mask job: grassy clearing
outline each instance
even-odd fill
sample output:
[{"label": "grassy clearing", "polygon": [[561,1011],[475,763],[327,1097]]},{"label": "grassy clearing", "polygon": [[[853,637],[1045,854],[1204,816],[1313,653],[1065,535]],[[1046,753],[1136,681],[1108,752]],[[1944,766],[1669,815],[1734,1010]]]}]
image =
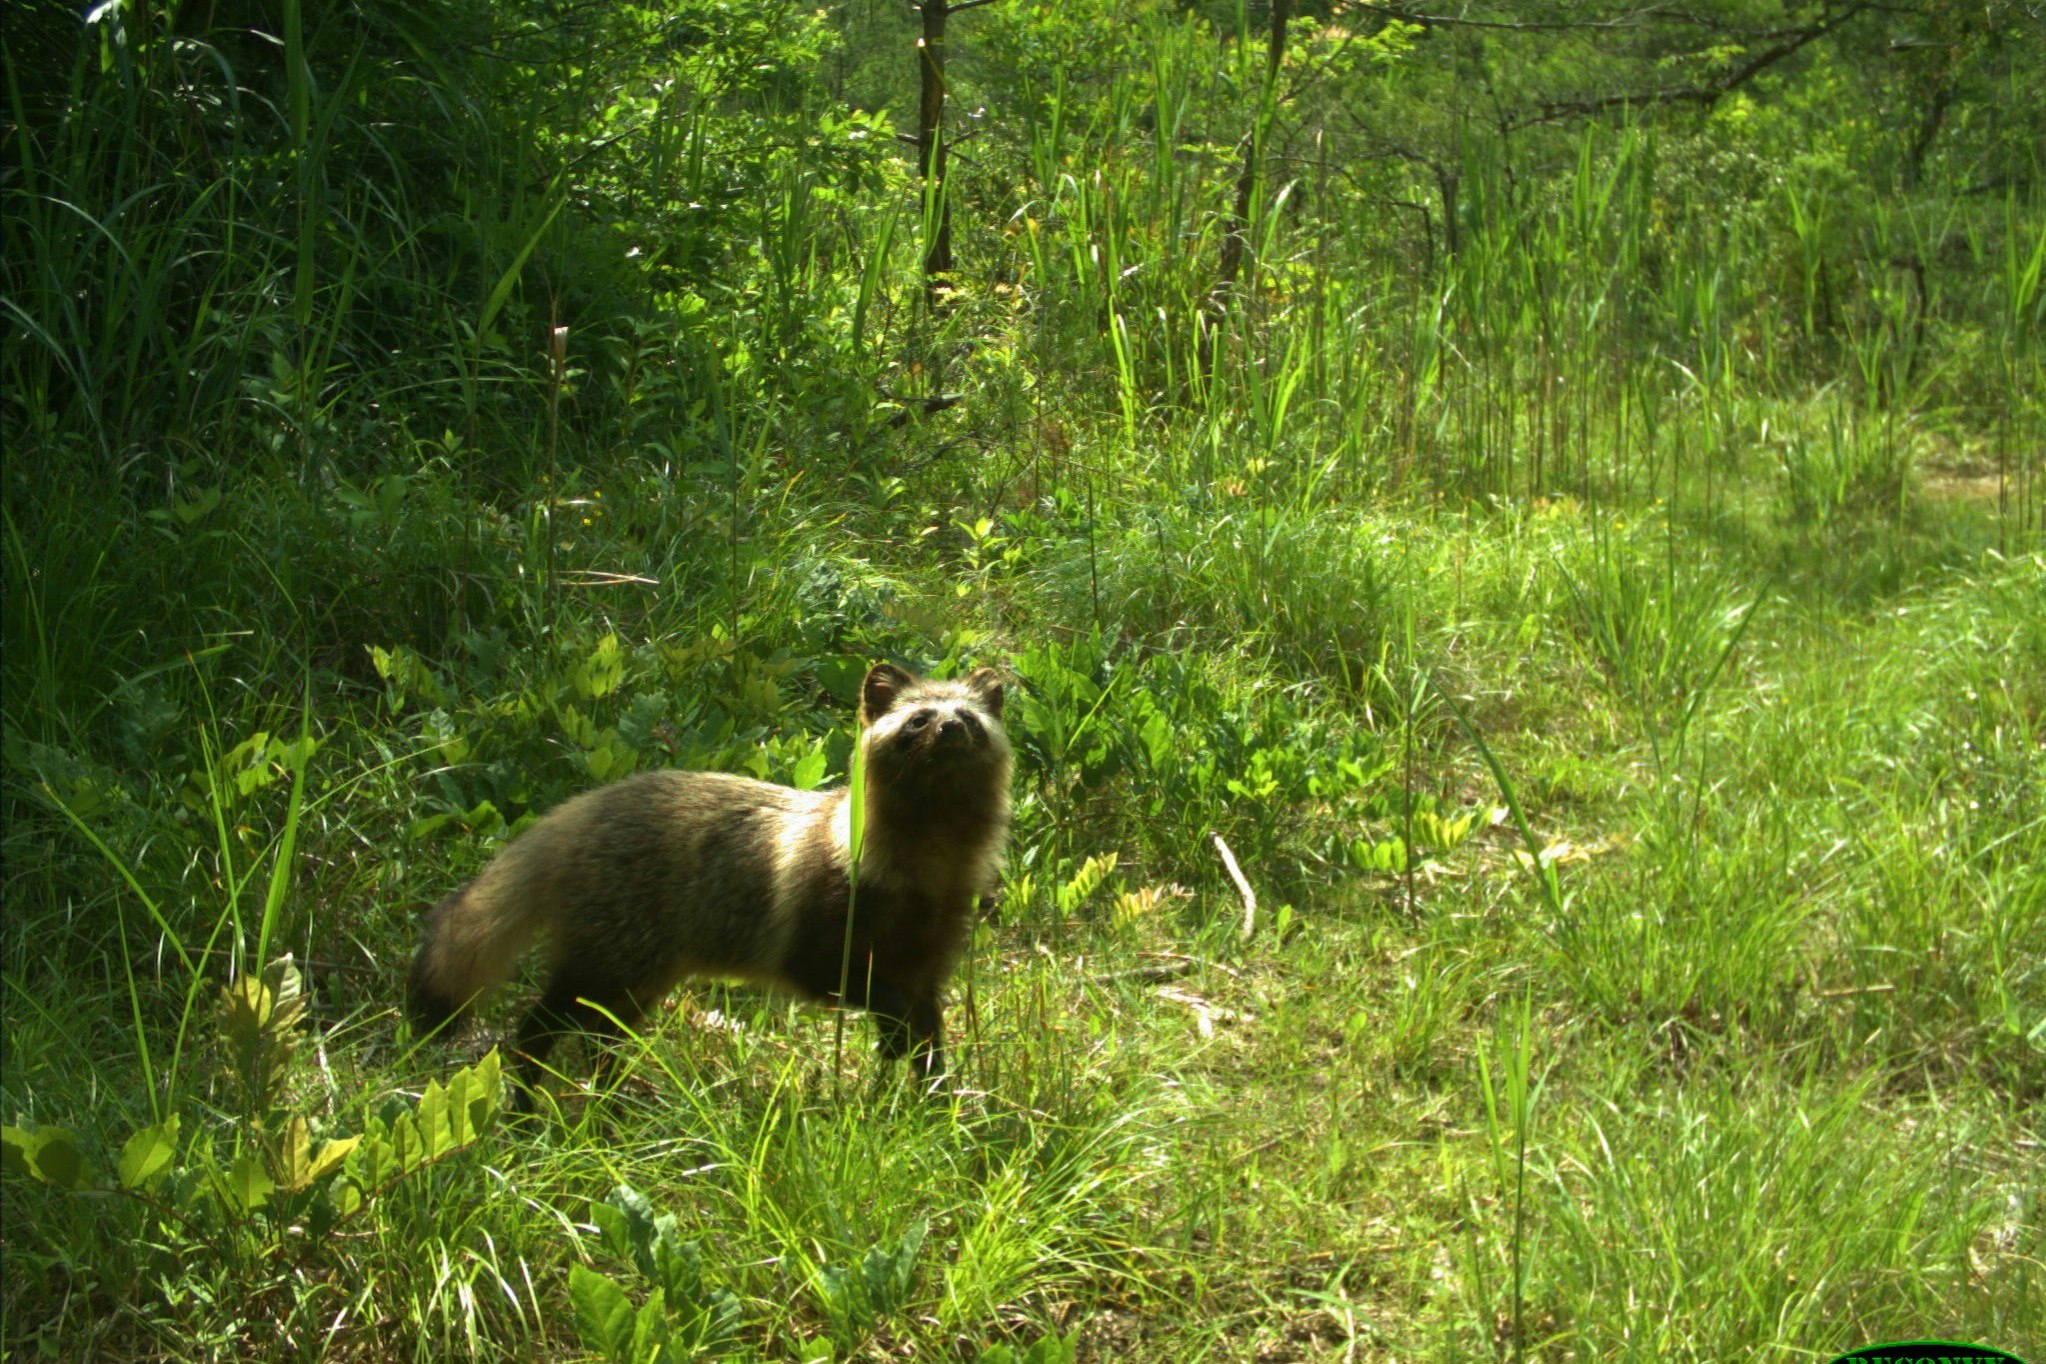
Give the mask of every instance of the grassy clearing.
[{"label": "grassy clearing", "polygon": [[[2017,91],[2046,53],[1952,34],[1954,124],[1928,126],[1908,97],[1844,119],[1912,46],[1844,29],[1703,114],[1530,122],[1507,139],[1446,120],[1477,51],[1394,26],[1295,35],[1284,99],[1266,107],[1250,16],[993,6],[958,21],[954,92],[998,111],[951,186],[960,275],[935,307],[919,277],[919,187],[886,149],[892,17],[625,7],[535,31],[451,0],[428,11],[288,15],[277,42],[135,5],[9,47],[4,550],[4,1336],[7,1350],[66,1358],[1132,1359],[1817,1358],[1872,1340],[1938,1336],[2046,1352],[2046,1215],[2038,1172],[2046,1089],[2046,391],[2039,166]],[[928,1103],[877,1067],[864,1025],[715,983],[689,988],[638,1037],[616,1092],[588,1095],[574,1048],[537,1120],[497,1115],[483,1058],[518,988],[463,1051],[415,1046],[393,1010],[416,915],[560,798],[646,766],[715,767],[798,784],[843,776],[856,680],[880,656],[943,671],[1003,667],[1019,764],[1010,862],[954,988],[959,1092]],[[1210,292],[1241,136],[1267,118],[1241,286]],[[1501,101],[1613,75],[1565,46],[1490,64]],[[1214,846],[1221,836],[1258,894],[1255,934]]]}]

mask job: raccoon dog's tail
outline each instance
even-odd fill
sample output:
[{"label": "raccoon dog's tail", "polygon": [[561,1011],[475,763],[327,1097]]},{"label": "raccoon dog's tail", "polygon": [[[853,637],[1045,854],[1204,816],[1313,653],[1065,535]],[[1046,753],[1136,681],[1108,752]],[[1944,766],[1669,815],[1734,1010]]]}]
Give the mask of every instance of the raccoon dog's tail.
[{"label": "raccoon dog's tail", "polygon": [[543,825],[527,832],[490,863],[475,879],[446,897],[428,912],[407,980],[406,1009],[416,1029],[423,1034],[445,1028],[461,1019],[473,1002],[509,978],[521,953],[550,920],[553,897],[545,881],[551,830]]}]

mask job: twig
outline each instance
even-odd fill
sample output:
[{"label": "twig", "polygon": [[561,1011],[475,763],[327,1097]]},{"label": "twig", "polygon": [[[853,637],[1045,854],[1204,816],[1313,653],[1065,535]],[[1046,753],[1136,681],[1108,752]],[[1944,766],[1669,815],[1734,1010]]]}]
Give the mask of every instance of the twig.
[{"label": "twig", "polygon": [[1244,918],[1240,936],[1243,941],[1249,941],[1255,933],[1257,903],[1255,893],[1244,876],[1232,852],[1219,832],[1211,832],[1211,838],[1223,862],[1225,869],[1235,884],[1244,903]]},{"label": "twig", "polygon": [[1158,964],[1102,973],[1089,977],[1087,983],[1094,985],[1105,985],[1128,981],[1146,984],[1161,983],[1177,979],[1191,973],[1196,965],[1192,959],[1184,959],[1174,963]]},{"label": "twig", "polygon": [[1168,985],[1157,987],[1154,993],[1159,998],[1183,1004],[1193,1011],[1198,1032],[1204,1038],[1214,1037],[1215,1023],[1234,1024],[1255,1022],[1255,1016],[1249,1013],[1218,1006],[1202,996]]},{"label": "twig", "polygon": [[1222,962],[1203,957],[1174,952],[1150,952],[1139,954],[1145,957],[1164,961],[1187,962],[1200,969],[1218,971],[1235,979],[1242,980],[1242,972]]},{"label": "twig", "polygon": [[906,424],[920,411],[922,415],[930,415],[950,409],[965,400],[963,394],[953,393],[906,400],[902,409],[891,416],[884,425],[889,429],[896,429]]},{"label": "twig", "polygon": [[1817,998],[1830,1000],[1893,992],[1897,987],[1890,983],[1879,983],[1866,986],[1841,988],[1832,990],[1822,990],[1815,993]]},{"label": "twig", "polygon": [[562,585],[576,587],[596,587],[630,585],[659,586],[660,580],[642,575],[596,569],[564,569],[560,574]]}]

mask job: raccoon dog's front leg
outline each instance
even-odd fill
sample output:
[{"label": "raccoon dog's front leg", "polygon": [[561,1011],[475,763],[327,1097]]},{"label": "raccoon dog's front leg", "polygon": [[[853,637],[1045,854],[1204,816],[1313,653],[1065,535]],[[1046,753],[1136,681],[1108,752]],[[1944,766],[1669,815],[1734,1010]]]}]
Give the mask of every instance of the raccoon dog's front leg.
[{"label": "raccoon dog's front leg", "polygon": [[878,1054],[887,1061],[908,1057],[920,1079],[928,1083],[942,1078],[947,1073],[942,1046],[942,1013],[935,985],[911,992],[886,983],[876,982],[870,991],[867,1006],[874,1019],[878,1034]]}]

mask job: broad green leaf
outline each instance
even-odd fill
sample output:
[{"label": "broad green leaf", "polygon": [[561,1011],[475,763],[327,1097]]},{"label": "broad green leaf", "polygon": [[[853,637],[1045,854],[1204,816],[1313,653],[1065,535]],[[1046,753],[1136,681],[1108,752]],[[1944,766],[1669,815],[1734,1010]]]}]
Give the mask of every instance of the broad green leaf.
[{"label": "broad green leaf", "polygon": [[1049,1334],[1039,1339],[1023,1356],[1020,1364],[1072,1364],[1076,1357],[1076,1347],[1073,1339],[1061,1337],[1055,1334]]},{"label": "broad green leaf", "polygon": [[651,1202],[630,1185],[618,1185],[604,1202],[612,1214],[600,1222],[614,1251],[631,1259],[642,1274],[652,1277],[654,1268],[653,1249],[656,1233],[656,1216]]},{"label": "broad green leaf", "polygon": [[452,814],[444,812],[427,816],[414,821],[407,826],[405,836],[408,841],[417,841],[428,837],[449,823],[456,817]]},{"label": "broad green leaf", "polygon": [[221,768],[231,775],[239,794],[245,796],[274,782],[279,775],[270,764],[272,737],[267,731],[259,731],[230,750],[221,763]]},{"label": "broad green leaf", "polygon": [[303,1116],[294,1115],[279,1136],[272,1154],[271,1171],[280,1188],[288,1192],[295,1192],[304,1188],[310,1181],[309,1173],[311,1165],[309,1124]]},{"label": "broad green leaf", "polygon": [[613,781],[632,773],[638,767],[639,755],[616,740],[614,731],[606,730],[604,740],[584,754],[584,763],[592,778],[599,782]]},{"label": "broad green leaf", "polygon": [[329,1192],[334,1214],[337,1220],[348,1218],[361,1209],[367,1200],[362,1188],[352,1175],[333,1182]]},{"label": "broad green leaf", "polygon": [[621,1258],[629,1261],[634,1257],[628,1215],[608,1200],[603,1202],[593,1202],[590,1206],[591,1219],[607,1249]]},{"label": "broad green leaf", "polygon": [[572,682],[578,694],[585,699],[596,699],[608,694],[617,688],[623,678],[624,658],[617,634],[607,634],[596,646],[589,656],[575,669]]},{"label": "broad green leaf", "polygon": [[636,1314],[624,1291],[611,1279],[578,1263],[570,1268],[569,1291],[583,1345],[596,1350],[612,1361],[629,1361],[636,1325]]},{"label": "broad green leaf", "polygon": [[445,1109],[448,1125],[449,1150],[472,1143],[477,1134],[472,1124],[471,1091],[476,1079],[469,1070],[463,1069],[452,1076],[448,1082]]},{"label": "broad green leaf", "polygon": [[32,1153],[36,1139],[34,1135],[21,1128],[7,1125],[0,1128],[0,1169],[7,1174],[25,1178],[36,1178]]},{"label": "broad green leaf", "polygon": [[35,1157],[36,1170],[43,1179],[57,1186],[76,1189],[88,1187],[94,1182],[94,1173],[72,1133],[62,1128],[44,1128],[39,1134],[41,1141]]},{"label": "broad green leaf", "polygon": [[381,1189],[399,1174],[402,1168],[398,1161],[398,1154],[390,1138],[389,1129],[381,1119],[372,1116],[368,1121],[357,1145],[347,1154],[344,1164],[348,1180],[363,1193],[373,1193]]},{"label": "broad green leaf", "polygon": [[426,1158],[426,1144],[416,1113],[397,1116],[389,1126],[388,1135],[395,1175],[402,1175],[418,1167]]},{"label": "broad green leaf", "polygon": [[117,1167],[117,1174],[122,1186],[130,1189],[147,1187],[167,1168],[174,1154],[180,1125],[180,1118],[174,1115],[162,1123],[143,1128],[132,1135],[124,1145]]},{"label": "broad green leaf", "polygon": [[1178,751],[1180,742],[1164,713],[1154,711],[1139,730],[1139,738],[1143,742],[1149,759],[1155,768],[1168,768]]},{"label": "broad green leaf", "polygon": [[316,1153],[311,1150],[309,1125],[304,1117],[294,1116],[289,1122],[278,1151],[275,1171],[281,1188],[292,1193],[307,1188],[341,1165],[362,1139],[359,1135],[325,1141]]},{"label": "broad green leaf", "polygon": [[664,1290],[678,1309],[698,1306],[703,1298],[702,1256],[696,1242],[681,1237],[677,1220],[670,1214],[659,1219],[651,1250],[650,1278]]},{"label": "broad green leaf", "polygon": [[813,670],[816,679],[833,698],[846,706],[855,706],[859,703],[861,682],[870,664],[865,658],[840,656],[817,660]]},{"label": "broad green leaf", "polygon": [[483,800],[460,817],[463,824],[475,835],[486,836],[496,834],[505,828],[506,822],[502,813],[492,801]]},{"label": "broad green leaf", "polygon": [[560,707],[557,718],[564,735],[579,747],[587,750],[597,747],[599,733],[594,723],[575,706],[566,705]]},{"label": "broad green leaf", "polygon": [[637,1313],[630,1345],[630,1358],[634,1364],[657,1364],[671,1358],[672,1326],[661,1289],[655,1288]]},{"label": "broad green leaf", "polygon": [[250,1150],[241,1156],[226,1176],[224,1191],[227,1201],[238,1211],[252,1211],[262,1206],[276,1190],[276,1184],[266,1169],[260,1153]]},{"label": "broad green leaf", "polygon": [[216,1013],[217,1026],[238,1075],[250,1089],[252,1101],[264,1105],[277,1103],[286,1074],[286,1062],[297,1041],[296,1030],[303,1021],[307,1005],[303,992],[302,980],[289,953],[264,968],[260,976],[243,976],[223,987]]},{"label": "broad green leaf", "polygon": [[799,790],[811,790],[817,787],[825,775],[828,760],[823,748],[819,746],[813,749],[795,764],[791,774],[791,784]]},{"label": "broad green leaf", "polygon": [[459,1073],[468,1077],[467,1097],[468,1123],[471,1130],[479,1135],[487,1129],[500,1110],[502,1089],[501,1068],[502,1064],[499,1052],[494,1048],[480,1060]]},{"label": "broad green leaf", "polygon": [[413,1116],[419,1147],[418,1155],[407,1159],[407,1169],[420,1160],[434,1159],[452,1149],[456,1144],[451,1130],[448,1109],[448,1092],[438,1081],[427,1083]]},{"label": "broad green leaf", "polygon": [[182,498],[173,505],[172,511],[181,523],[189,525],[205,517],[220,505],[222,498],[221,490],[217,487],[200,488],[191,496]]},{"label": "broad green leaf", "polygon": [[93,1182],[92,1170],[72,1133],[62,1127],[44,1126],[32,1134],[11,1125],[4,1131],[4,1160],[7,1171],[66,1188],[86,1188]]}]

